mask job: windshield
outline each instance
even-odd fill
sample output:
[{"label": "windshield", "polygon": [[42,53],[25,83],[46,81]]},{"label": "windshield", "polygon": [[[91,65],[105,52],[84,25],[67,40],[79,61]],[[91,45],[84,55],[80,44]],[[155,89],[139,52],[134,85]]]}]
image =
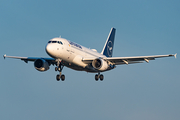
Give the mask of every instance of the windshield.
[{"label": "windshield", "polygon": [[58,43],[63,45],[64,44],[60,41],[50,41],[47,43]]}]

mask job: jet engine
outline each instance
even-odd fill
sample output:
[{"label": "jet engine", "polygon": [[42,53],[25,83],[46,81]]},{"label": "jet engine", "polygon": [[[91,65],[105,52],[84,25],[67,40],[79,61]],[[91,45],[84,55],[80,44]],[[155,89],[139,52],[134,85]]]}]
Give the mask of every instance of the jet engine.
[{"label": "jet engine", "polygon": [[38,59],[34,62],[34,66],[36,70],[41,71],[47,71],[49,68],[49,64],[46,60],[42,59]]},{"label": "jet engine", "polygon": [[92,65],[95,69],[102,71],[107,70],[108,66],[107,62],[102,59],[96,58],[98,59],[93,60]]}]

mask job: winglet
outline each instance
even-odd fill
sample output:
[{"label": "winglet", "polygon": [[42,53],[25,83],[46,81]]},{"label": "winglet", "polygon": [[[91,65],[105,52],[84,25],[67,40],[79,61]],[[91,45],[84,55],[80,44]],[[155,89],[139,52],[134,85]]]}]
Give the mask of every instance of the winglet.
[{"label": "winglet", "polygon": [[177,53],[173,56],[176,58],[177,58]]},{"label": "winglet", "polygon": [[6,55],[7,54],[3,55],[3,56],[5,60]]}]

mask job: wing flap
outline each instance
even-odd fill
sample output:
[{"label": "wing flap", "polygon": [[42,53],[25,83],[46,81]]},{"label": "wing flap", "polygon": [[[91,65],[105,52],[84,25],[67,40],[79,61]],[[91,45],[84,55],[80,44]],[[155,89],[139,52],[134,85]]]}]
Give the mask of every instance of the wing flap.
[{"label": "wing flap", "polygon": [[[135,62],[136,61],[132,62],[128,62],[128,64],[140,63],[144,63],[144,61],[139,61]],[[123,65],[127,63],[123,62],[116,62],[115,66],[116,65]]]}]

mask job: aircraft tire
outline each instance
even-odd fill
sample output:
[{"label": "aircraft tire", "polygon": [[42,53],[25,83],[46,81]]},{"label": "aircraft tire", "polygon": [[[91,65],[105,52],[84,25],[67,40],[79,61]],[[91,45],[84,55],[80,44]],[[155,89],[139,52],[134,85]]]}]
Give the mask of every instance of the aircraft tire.
[{"label": "aircraft tire", "polygon": [[56,80],[59,81],[60,80],[60,76],[59,73],[56,77]]},{"label": "aircraft tire", "polygon": [[64,81],[65,79],[65,75],[61,75],[61,80]]},{"label": "aircraft tire", "polygon": [[55,67],[55,71],[59,70],[57,69],[59,68]]},{"label": "aircraft tire", "polygon": [[100,78],[100,80],[103,81],[104,77],[101,73]]},{"label": "aircraft tire", "polygon": [[99,77],[97,73],[95,76],[95,80],[98,81]]}]

